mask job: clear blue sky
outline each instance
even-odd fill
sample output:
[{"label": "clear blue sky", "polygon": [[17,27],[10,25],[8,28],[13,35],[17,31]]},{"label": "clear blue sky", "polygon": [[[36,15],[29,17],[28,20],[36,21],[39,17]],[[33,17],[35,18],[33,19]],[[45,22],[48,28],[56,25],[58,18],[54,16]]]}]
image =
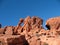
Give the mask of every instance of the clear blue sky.
[{"label": "clear blue sky", "polygon": [[29,15],[30,16],[36,16],[41,17],[44,21],[44,22],[49,18],[53,17],[60,16],[60,0],[0,0],[0,22],[2,25],[3,26],[9,25],[7,26],[12,25],[16,26],[17,25],[20,18],[24,18]]}]

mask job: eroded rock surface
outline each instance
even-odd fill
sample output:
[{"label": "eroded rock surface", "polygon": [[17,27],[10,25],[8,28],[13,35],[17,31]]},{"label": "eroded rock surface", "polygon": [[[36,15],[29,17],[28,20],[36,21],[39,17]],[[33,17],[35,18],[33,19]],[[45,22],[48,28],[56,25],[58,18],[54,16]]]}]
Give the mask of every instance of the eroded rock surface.
[{"label": "eroded rock surface", "polygon": [[[22,18],[21,17],[20,21],[19,21],[17,26],[5,26],[3,29],[0,25],[0,45],[60,45],[60,17],[56,17],[48,19],[46,22],[47,31],[45,28],[44,30],[43,24],[43,20],[40,18],[35,16],[31,17],[29,16],[24,19]],[[2,44],[1,41],[5,43],[7,44]]]},{"label": "eroded rock surface", "polygon": [[60,27],[60,17],[54,17],[56,18],[51,18],[46,21],[46,25],[48,29],[48,27],[51,29],[59,29]]},{"label": "eroded rock surface", "polygon": [[0,38],[0,44],[3,45],[28,45],[28,43],[23,35],[22,36],[18,35],[2,35]]}]

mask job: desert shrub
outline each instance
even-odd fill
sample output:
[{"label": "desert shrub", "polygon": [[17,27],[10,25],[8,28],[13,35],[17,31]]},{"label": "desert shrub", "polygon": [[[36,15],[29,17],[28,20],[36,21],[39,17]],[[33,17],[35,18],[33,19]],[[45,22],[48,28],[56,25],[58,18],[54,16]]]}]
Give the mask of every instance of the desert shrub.
[{"label": "desert shrub", "polygon": [[48,43],[44,43],[43,45],[48,45]]}]

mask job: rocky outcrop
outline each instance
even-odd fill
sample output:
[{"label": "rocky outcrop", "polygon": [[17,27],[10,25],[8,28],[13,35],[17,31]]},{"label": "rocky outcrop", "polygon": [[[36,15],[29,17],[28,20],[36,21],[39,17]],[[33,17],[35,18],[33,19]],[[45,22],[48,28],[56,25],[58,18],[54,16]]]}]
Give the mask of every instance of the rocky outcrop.
[{"label": "rocky outcrop", "polygon": [[52,29],[59,29],[60,27],[60,17],[54,17],[56,18],[51,18],[46,21],[46,25],[49,30],[49,28]]},{"label": "rocky outcrop", "polygon": [[[17,26],[6,26],[3,28],[0,27],[0,43],[2,45],[60,45],[60,17],[56,17],[48,19],[46,22],[46,26],[47,30],[45,28],[44,30],[43,24],[43,20],[40,18],[35,16],[31,17],[29,16],[24,19],[22,18],[21,17],[20,21],[19,21]],[[6,44],[2,44],[1,42],[7,43]],[[5,41],[3,41],[3,40],[4,40]]]},{"label": "rocky outcrop", "polygon": [[18,35],[4,35],[0,37],[0,45],[28,45],[28,43],[23,35],[22,36]]}]

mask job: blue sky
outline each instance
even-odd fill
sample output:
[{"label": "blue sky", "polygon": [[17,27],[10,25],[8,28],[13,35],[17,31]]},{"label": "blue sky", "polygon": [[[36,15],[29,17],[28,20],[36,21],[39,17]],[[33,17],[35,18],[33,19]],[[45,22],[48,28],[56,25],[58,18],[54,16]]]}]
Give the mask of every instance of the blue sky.
[{"label": "blue sky", "polygon": [[41,17],[44,21],[44,25],[45,23],[45,21],[49,18],[53,17],[60,16],[60,0],[0,0],[0,23],[1,23],[3,27],[8,25],[9,27],[11,25],[16,26],[18,23],[20,18],[24,18],[28,16],[36,16]]}]

